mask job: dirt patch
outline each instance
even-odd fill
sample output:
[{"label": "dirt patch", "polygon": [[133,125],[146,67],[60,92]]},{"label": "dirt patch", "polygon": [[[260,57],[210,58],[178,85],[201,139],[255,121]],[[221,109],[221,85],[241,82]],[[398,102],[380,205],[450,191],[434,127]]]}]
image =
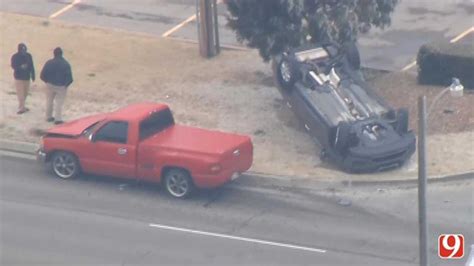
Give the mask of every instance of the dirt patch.
[{"label": "dirt patch", "polygon": [[[69,120],[89,114],[111,111],[130,103],[145,101],[165,102],[170,104],[179,123],[226,131],[243,133],[252,136],[255,148],[253,171],[286,176],[315,177],[322,179],[348,179],[367,178],[380,179],[414,175],[415,158],[402,169],[382,174],[363,176],[353,176],[342,173],[330,165],[320,162],[318,148],[307,134],[292,112],[287,108],[273,84],[270,66],[263,63],[256,51],[224,51],[216,58],[209,60],[200,57],[196,45],[120,31],[91,28],[61,23],[53,20],[48,23],[40,18],[0,13],[2,24],[0,31],[2,38],[0,54],[1,73],[10,73],[9,60],[19,42],[25,42],[33,56],[38,73],[46,60],[50,58],[55,47],[61,46],[73,69],[75,81],[68,92],[64,113],[65,119]],[[38,141],[38,135],[50,126],[45,120],[44,84],[38,80],[33,86],[31,96],[27,101],[31,111],[23,116],[16,115],[16,95],[12,94],[13,82],[11,74],[0,76],[0,93],[2,104],[0,111],[0,133],[3,139],[11,139],[23,141]],[[474,169],[472,163],[466,162],[466,158],[473,158],[473,149],[466,150],[466,143],[474,143],[471,132],[451,135],[437,135],[428,141],[434,155],[430,159],[434,164],[430,171],[438,174]],[[419,92],[412,76],[387,75],[373,80],[375,87],[396,106],[409,106],[413,119],[415,99]],[[458,102],[446,103],[455,113],[442,114],[443,120],[456,125],[448,127],[433,124],[434,132],[442,133],[472,130],[472,117],[464,114],[468,109],[459,109]],[[463,118],[457,122],[451,121],[458,111]],[[463,101],[463,106],[472,103],[472,97]],[[407,88],[403,92],[399,87]]]},{"label": "dirt patch", "polygon": [[[424,95],[427,97],[427,105],[429,106],[433,100],[444,88],[435,86],[421,86],[417,84],[416,78],[416,74],[405,72],[390,73],[382,74],[370,82],[376,92],[392,106],[408,108],[410,116],[410,128],[418,132],[417,118],[418,114],[417,102],[419,96]],[[463,97],[456,98],[452,97],[448,94],[441,98],[434,107],[428,121],[430,134],[441,134],[474,131],[474,104],[474,90],[465,90]]]}]

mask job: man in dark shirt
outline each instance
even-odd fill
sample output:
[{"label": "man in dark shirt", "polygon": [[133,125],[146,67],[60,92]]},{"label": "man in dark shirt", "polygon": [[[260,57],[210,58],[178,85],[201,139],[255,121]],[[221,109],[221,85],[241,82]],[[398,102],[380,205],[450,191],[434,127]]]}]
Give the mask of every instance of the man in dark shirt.
[{"label": "man in dark shirt", "polygon": [[[62,118],[62,109],[67,93],[67,89],[73,81],[71,67],[67,60],[63,58],[63,53],[61,47],[54,48],[54,58],[47,61],[41,72],[41,79],[47,84],[47,93],[46,119],[49,123],[54,121],[55,124],[59,124],[63,123]],[[55,114],[53,118],[53,102],[54,104],[54,110]]]},{"label": "man in dark shirt", "polygon": [[25,107],[26,100],[30,86],[30,78],[34,83],[35,79],[35,71],[33,61],[31,54],[27,52],[27,48],[25,44],[21,43],[18,46],[18,52],[13,55],[11,59],[11,66],[14,70],[14,74],[15,84],[19,105],[17,114],[22,114],[30,110]]}]

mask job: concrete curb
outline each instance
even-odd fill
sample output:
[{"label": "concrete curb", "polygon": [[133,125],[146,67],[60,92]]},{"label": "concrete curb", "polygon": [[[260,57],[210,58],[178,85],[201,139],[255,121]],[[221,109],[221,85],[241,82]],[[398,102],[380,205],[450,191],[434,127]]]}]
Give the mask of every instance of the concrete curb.
[{"label": "concrete curb", "polygon": [[[410,178],[383,180],[340,180],[324,179],[305,178],[294,176],[274,175],[251,171],[249,171],[233,183],[251,187],[269,187],[281,189],[282,188],[294,188],[317,189],[328,187],[340,187],[375,186],[389,186],[416,185],[417,181],[416,175]],[[17,157],[29,159],[35,158],[35,153],[40,145],[34,143],[6,140],[0,140],[0,148],[1,154],[12,157]],[[427,182],[432,183],[474,179],[474,171],[460,173],[454,173],[446,175],[431,176]]]},{"label": "concrete curb", "polygon": [[[227,44],[221,44],[219,45],[221,49],[233,50],[240,51],[251,51],[252,49],[245,47],[247,46],[242,46]],[[197,40],[179,37],[167,36],[169,37],[161,37],[163,38],[175,41],[180,42],[195,44],[199,44],[199,42]]]},{"label": "concrete curb", "polygon": [[1,140],[0,143],[0,150],[8,151],[12,152],[28,154],[33,155],[35,155],[36,150],[39,148],[39,145],[34,143],[24,142],[5,140]]}]

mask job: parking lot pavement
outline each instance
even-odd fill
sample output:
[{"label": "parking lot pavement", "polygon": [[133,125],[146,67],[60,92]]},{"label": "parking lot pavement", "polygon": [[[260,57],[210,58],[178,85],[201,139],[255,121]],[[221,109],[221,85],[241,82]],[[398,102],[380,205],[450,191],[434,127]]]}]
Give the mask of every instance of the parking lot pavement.
[{"label": "parking lot pavement", "polygon": [[96,26],[117,28],[126,30],[146,33],[159,36],[163,33],[195,12],[195,6],[188,4],[195,1],[181,1],[161,0],[157,1],[145,0],[138,1],[88,0],[80,3],[75,8],[63,15],[60,19],[74,23],[89,24]]},{"label": "parking lot pavement", "polygon": [[115,28],[131,31],[141,32],[159,36],[164,32],[196,12],[195,11],[194,0],[146,0],[128,1],[106,0],[2,0],[0,7],[1,11],[24,14],[43,17],[49,17],[70,4],[74,3],[73,7],[57,16],[56,19],[84,25]]},{"label": "parking lot pavement", "polygon": [[462,40],[460,40],[460,43],[470,44],[474,49],[474,31],[471,31],[469,34],[462,38]]},{"label": "parking lot pavement", "polygon": [[[391,26],[385,30],[373,30],[359,39],[364,64],[373,68],[391,70],[401,70],[415,60],[419,47],[424,44],[432,41],[451,40],[474,25],[472,20],[463,18],[471,17],[474,13],[474,1],[470,0],[460,1],[428,0],[416,0],[414,1],[401,1],[394,12]],[[409,70],[414,71],[417,69],[413,67]]]},{"label": "parking lot pavement", "polygon": [[59,9],[63,8],[67,4],[61,3],[64,1],[50,1],[42,0],[44,1],[34,0],[2,0],[0,3],[0,11],[5,12],[15,13],[29,15],[44,17],[48,17]]},{"label": "parking lot pavement", "polygon": [[[25,14],[44,17],[49,17],[74,2],[74,5],[69,9],[59,13],[55,19],[86,25],[115,28],[161,36],[165,33],[172,37],[197,41],[197,26],[195,20],[190,19],[196,12],[196,0],[141,0],[133,1],[97,0],[1,0],[0,11]],[[366,67],[389,70],[400,70],[412,63],[420,46],[427,42],[454,38],[466,30],[473,26],[473,21],[465,18],[471,17],[474,13],[474,0],[447,1],[443,0],[415,0],[413,1],[401,1],[392,17],[392,25],[385,30],[375,29],[366,35],[362,35],[359,41],[363,62]],[[237,42],[234,32],[226,27],[226,10],[225,5],[221,3],[218,7],[219,13],[219,29],[221,45],[243,46]],[[412,67],[409,71],[413,71],[417,68]]]}]

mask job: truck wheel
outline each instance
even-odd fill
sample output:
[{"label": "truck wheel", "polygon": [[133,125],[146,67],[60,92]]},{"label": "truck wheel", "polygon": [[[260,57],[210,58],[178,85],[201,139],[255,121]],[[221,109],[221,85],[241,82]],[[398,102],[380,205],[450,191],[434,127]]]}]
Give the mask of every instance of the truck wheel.
[{"label": "truck wheel", "polygon": [[194,185],[188,172],[184,170],[175,168],[167,171],[164,176],[164,184],[167,191],[170,195],[176,198],[185,198],[190,195],[194,188]]},{"label": "truck wheel", "polygon": [[406,134],[408,131],[408,110],[405,108],[400,108],[397,113],[397,122],[395,130],[401,135]]},{"label": "truck wheel", "polygon": [[60,151],[53,153],[51,160],[51,168],[55,175],[63,179],[71,179],[77,176],[80,172],[80,166],[78,161],[75,155],[69,152]]},{"label": "truck wheel", "polygon": [[289,90],[293,88],[294,85],[297,80],[297,73],[294,66],[294,63],[287,59],[288,58],[283,57],[281,61],[278,65],[276,71],[277,79],[279,83],[279,85],[285,89]]}]

